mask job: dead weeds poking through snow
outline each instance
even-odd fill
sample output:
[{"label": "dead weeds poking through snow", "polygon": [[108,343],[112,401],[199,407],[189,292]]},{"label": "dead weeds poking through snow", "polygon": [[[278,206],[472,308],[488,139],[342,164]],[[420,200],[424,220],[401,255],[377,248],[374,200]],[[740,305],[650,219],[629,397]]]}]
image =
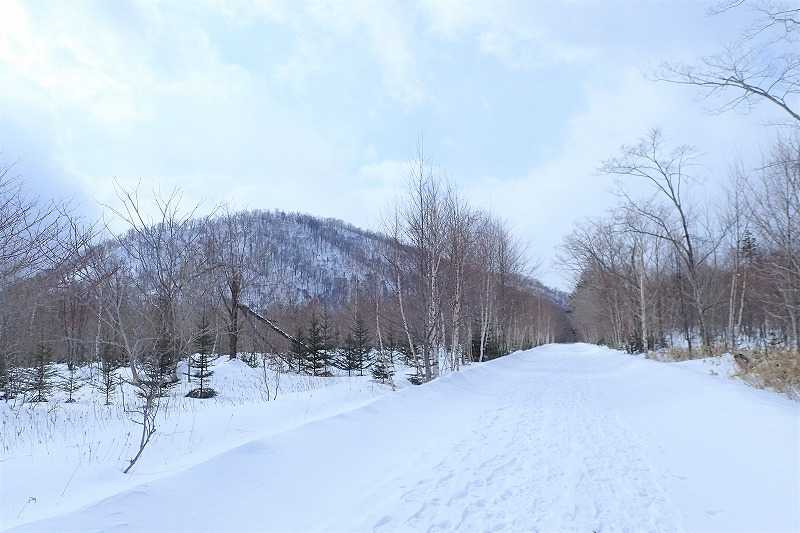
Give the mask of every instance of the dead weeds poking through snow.
[{"label": "dead weeds poking through snow", "polygon": [[800,400],[800,353],[792,351],[774,351],[770,353],[738,351],[737,365],[739,369],[737,375],[747,382],[757,387],[769,389],[784,393],[793,398]]},{"label": "dead weeds poking through snow", "polygon": [[[754,387],[783,393],[795,400],[800,400],[800,353],[787,350],[777,350],[766,353],[759,350],[737,350],[732,357],[736,363],[736,372],[732,375],[741,379]],[[646,358],[664,362],[679,362],[707,358],[708,356],[697,350],[690,352],[684,348],[673,348],[647,353]],[[720,357],[724,355],[718,352],[709,357]]]}]

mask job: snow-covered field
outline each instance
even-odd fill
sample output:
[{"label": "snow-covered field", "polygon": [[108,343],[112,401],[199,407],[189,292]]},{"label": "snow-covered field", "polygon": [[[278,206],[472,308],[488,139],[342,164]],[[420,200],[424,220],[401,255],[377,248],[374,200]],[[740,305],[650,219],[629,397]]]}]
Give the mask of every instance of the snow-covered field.
[{"label": "snow-covered field", "polygon": [[[243,444],[362,406],[391,389],[373,382],[367,377],[322,378],[293,374],[266,373],[266,383],[263,367],[251,368],[240,360],[227,361],[225,357],[218,359],[211,382],[220,395],[207,400],[184,398],[185,393],[197,385],[187,383],[184,364],[178,369],[183,381],[162,403],[157,433],[130,475],[120,474],[136,451],[141,430],[124,411],[122,397],[117,393],[112,406],[104,406],[104,396],[86,385],[77,393],[78,403],[69,404],[57,401],[44,404],[25,404],[15,407],[0,401],[0,531],[16,525],[71,511],[114,494],[186,469]],[[126,386],[125,400],[129,408],[134,399],[132,390]],[[277,400],[267,401],[267,383],[271,399],[278,390]],[[63,399],[63,394],[53,393],[54,400]],[[53,531],[52,524],[42,530]]]},{"label": "snow-covered field", "polygon": [[473,531],[607,532],[612,531],[800,531],[800,405],[776,394],[755,389],[695,363],[659,363],[584,344],[545,346],[472,367],[419,387],[407,387],[394,392],[365,378],[314,379],[282,376],[286,390],[272,403],[251,396],[258,388],[258,372],[234,361],[218,369],[221,397],[208,403],[175,397],[154,441],[131,476],[119,473],[134,447],[135,429],[116,409],[111,416],[89,400],[48,413],[46,406],[4,411],[0,470],[0,526],[16,531]]}]

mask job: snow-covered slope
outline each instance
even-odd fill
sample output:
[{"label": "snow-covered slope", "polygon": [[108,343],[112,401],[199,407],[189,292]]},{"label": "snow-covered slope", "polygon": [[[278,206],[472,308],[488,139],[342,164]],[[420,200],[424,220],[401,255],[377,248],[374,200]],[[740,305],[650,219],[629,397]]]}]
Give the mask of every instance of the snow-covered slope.
[{"label": "snow-covered slope", "polygon": [[[238,423],[246,441],[181,469],[156,462],[142,469],[142,484],[113,493],[97,495],[96,502],[42,521],[28,523],[12,531],[453,531],[800,531],[800,406],[783,397],[681,366],[639,359],[594,346],[579,344],[542,347],[472,367],[429,384],[383,395],[370,403],[280,431],[258,435],[244,418]],[[0,466],[3,483],[15,483],[23,473]],[[32,463],[28,475],[47,481],[46,472]]]}]

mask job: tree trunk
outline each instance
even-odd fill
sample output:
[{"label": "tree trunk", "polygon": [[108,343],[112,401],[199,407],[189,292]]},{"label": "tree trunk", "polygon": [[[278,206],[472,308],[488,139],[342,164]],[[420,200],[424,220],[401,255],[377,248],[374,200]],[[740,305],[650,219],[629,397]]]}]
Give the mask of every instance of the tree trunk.
[{"label": "tree trunk", "polygon": [[641,246],[639,257],[640,261],[639,270],[639,296],[640,312],[641,334],[644,353],[648,351],[649,347],[648,336],[649,338],[647,323],[646,297],[645,290],[645,270],[643,246]]}]

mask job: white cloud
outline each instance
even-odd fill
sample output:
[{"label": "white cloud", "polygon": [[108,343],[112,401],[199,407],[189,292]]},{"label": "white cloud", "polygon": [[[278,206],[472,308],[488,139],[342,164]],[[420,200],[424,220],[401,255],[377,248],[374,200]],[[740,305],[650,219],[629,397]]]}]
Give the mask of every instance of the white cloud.
[{"label": "white cloud", "polygon": [[[405,183],[414,141],[421,133],[452,159],[444,162],[474,200],[504,213],[531,243],[531,252],[547,260],[575,219],[601,211],[609,202],[610,179],[594,174],[599,162],[653,126],[662,126],[670,139],[695,143],[708,153],[708,175],[719,176],[732,156],[757,151],[761,133],[756,117],[706,115],[689,90],[650,83],[639,73],[649,59],[676,51],[693,54],[717,32],[705,19],[687,26],[696,16],[694,4],[625,5],[626,17],[619,17],[620,5],[594,0],[563,4],[527,1],[421,0],[416,2],[253,0],[210,0],[190,6],[146,0],[127,3],[82,2],[37,4],[6,0],[0,6],[4,29],[0,36],[0,118],[7,127],[0,134],[0,152],[6,160],[23,154],[21,172],[39,172],[63,184],[73,181],[78,189],[104,203],[113,199],[112,177],[130,186],[141,180],[143,191],[181,186],[188,203],[202,202],[208,206],[227,200],[237,207],[297,209],[370,226]],[[472,167],[485,154],[485,160],[515,159],[505,168],[492,169],[482,178]],[[542,270],[547,282],[564,283],[546,260]],[[528,151],[518,139],[539,139]],[[511,101],[507,88],[529,88],[516,93]]]},{"label": "white cloud", "polygon": [[332,68],[340,59],[338,50],[353,45],[361,49],[379,66],[383,81],[383,90],[393,99],[405,106],[417,106],[426,100],[426,91],[419,74],[413,45],[414,21],[406,4],[363,0],[340,2],[329,0],[288,2],[260,1],[237,3],[215,1],[211,4],[233,19],[242,17],[261,19],[290,28],[294,38],[294,46],[286,59],[277,66],[274,75],[278,79],[294,84],[311,80],[316,73],[325,68]]},{"label": "white cloud", "polygon": [[451,0],[422,0],[421,5],[428,18],[431,29],[449,40],[472,39],[477,41],[481,52],[512,68],[533,68],[584,61],[592,58],[595,52],[592,48],[570,42],[561,37],[569,34],[562,21],[555,17],[550,2],[520,2],[508,1],[484,2],[474,1],[462,2]]}]

